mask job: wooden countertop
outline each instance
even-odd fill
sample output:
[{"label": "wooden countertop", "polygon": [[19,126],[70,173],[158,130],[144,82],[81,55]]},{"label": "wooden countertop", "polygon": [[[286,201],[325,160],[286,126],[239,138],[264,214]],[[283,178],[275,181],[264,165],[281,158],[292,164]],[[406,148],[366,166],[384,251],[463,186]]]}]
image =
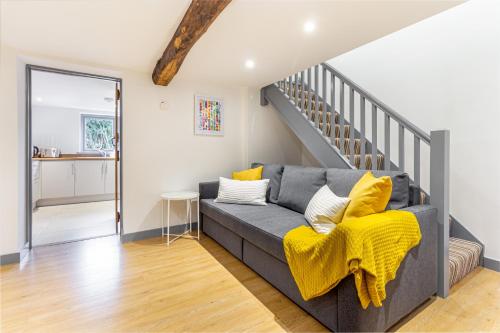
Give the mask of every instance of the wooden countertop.
[{"label": "wooden countertop", "polygon": [[32,158],[33,161],[61,161],[80,160],[115,160],[115,158],[113,157],[109,157],[89,156],[61,156],[63,157],[54,158],[48,157]]}]

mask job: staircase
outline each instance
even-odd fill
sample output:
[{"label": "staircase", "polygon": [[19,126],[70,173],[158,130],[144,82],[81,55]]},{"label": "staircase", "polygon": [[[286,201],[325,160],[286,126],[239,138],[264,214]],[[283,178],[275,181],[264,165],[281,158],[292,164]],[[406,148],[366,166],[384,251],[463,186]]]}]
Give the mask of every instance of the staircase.
[{"label": "staircase", "polygon": [[[261,104],[265,105],[269,102],[280,112],[282,118],[316,159],[325,167],[347,168],[373,170],[397,170],[407,172],[412,176],[412,188],[416,189],[418,200],[421,204],[429,203],[438,209],[439,238],[438,251],[438,296],[447,297],[448,289],[480,265],[483,246],[476,242],[450,237],[450,223],[459,223],[449,215],[448,205],[449,149],[449,131],[433,131],[430,136],[326,63],[322,63],[290,76],[261,89]],[[429,182],[429,195],[421,187],[421,144],[428,145],[430,149]],[[391,150],[397,148],[397,161],[391,157]],[[413,162],[410,169],[405,164],[408,159]],[[397,129],[397,136],[390,136],[393,129]],[[414,139],[409,142],[404,142],[408,135]],[[379,149],[379,141],[384,143]],[[408,154],[409,147],[413,151]]]}]

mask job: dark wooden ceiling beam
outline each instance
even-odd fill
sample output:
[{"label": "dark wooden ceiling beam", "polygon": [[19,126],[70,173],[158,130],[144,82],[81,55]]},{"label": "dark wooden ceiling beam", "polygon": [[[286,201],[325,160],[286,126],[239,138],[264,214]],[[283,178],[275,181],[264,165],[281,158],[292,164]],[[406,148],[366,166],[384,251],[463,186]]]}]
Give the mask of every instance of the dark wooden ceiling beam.
[{"label": "dark wooden ceiling beam", "polygon": [[176,31],[169,43],[162,56],[158,61],[152,75],[153,82],[157,85],[161,85],[165,86],[169,84],[178,71],[189,51],[196,42],[207,30],[212,23],[223,10],[232,0],[192,0],[190,5]]}]

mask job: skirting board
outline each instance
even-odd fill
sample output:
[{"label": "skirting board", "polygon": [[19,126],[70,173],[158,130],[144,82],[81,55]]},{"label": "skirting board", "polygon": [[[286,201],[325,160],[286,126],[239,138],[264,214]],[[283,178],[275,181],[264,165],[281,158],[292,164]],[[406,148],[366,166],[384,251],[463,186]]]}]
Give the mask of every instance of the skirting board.
[{"label": "skirting board", "polygon": [[500,261],[485,257],[484,258],[483,265],[484,267],[495,271],[500,272]]},{"label": "skirting board", "polygon": [[8,254],[2,255],[0,257],[0,265],[6,265],[20,262],[21,254],[19,253],[12,253]]},{"label": "skirting board", "polygon": [[[147,230],[131,233],[121,235],[120,239],[122,243],[141,240],[150,238],[159,237],[162,235],[160,228],[153,229]],[[170,226],[170,232],[173,234],[177,234],[182,233],[185,229],[185,224]],[[197,222],[192,222],[192,230],[195,231],[197,230]],[[164,230],[166,231],[166,227]]]}]

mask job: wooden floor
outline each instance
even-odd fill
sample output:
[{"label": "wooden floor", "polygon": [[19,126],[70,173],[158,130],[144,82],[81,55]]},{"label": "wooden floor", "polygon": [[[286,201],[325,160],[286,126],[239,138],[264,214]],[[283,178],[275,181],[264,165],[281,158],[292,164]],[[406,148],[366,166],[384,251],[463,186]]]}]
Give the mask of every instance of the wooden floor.
[{"label": "wooden floor", "polygon": [[[20,264],[4,266],[0,269],[1,297],[1,332],[35,331],[40,332],[158,332],[162,331],[177,332],[226,332],[324,332],[325,328],[248,268],[207,237],[199,242],[180,239],[167,248],[159,238],[121,245],[115,236],[35,249],[31,255]],[[479,269],[454,287],[449,298],[431,300],[392,330],[398,331],[500,331],[500,274],[486,269]]]}]

